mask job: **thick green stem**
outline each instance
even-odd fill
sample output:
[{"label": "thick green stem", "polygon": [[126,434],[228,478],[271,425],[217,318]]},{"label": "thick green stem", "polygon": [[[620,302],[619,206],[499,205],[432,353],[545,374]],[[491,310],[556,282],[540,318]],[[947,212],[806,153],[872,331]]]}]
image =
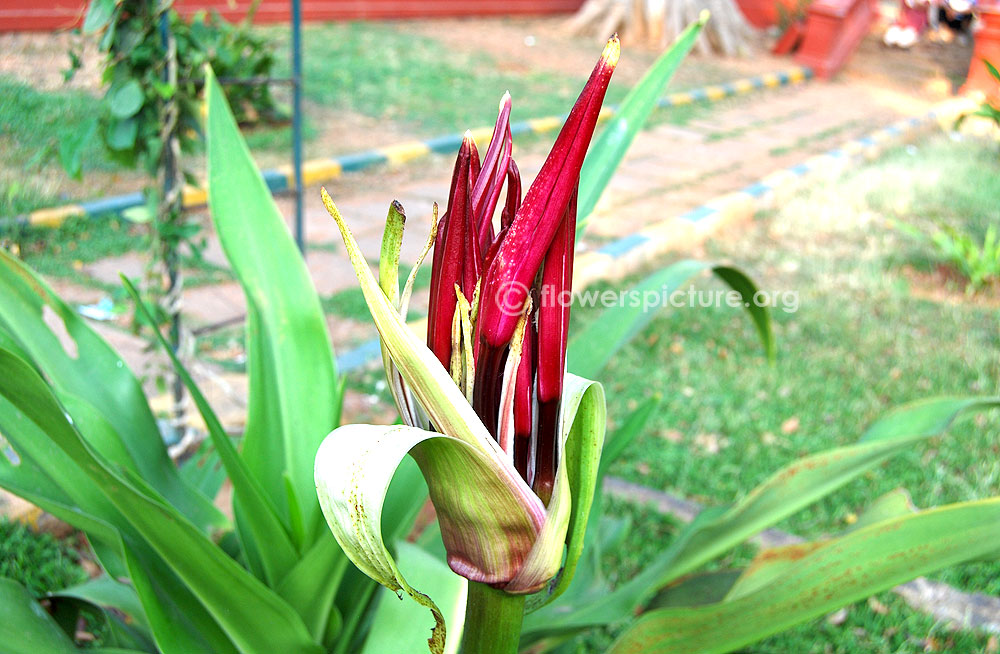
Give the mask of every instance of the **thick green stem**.
[{"label": "thick green stem", "polygon": [[524,612],[525,596],[513,595],[494,589],[488,585],[470,581],[468,587],[468,596],[461,654],[517,654]]}]

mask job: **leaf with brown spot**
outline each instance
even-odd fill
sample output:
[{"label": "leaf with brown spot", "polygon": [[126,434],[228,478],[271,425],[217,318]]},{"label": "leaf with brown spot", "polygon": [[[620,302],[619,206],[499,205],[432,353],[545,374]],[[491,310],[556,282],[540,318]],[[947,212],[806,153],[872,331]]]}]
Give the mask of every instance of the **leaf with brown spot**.
[{"label": "leaf with brown spot", "polygon": [[728,652],[807,620],[919,576],[966,561],[990,555],[1000,538],[1000,497],[984,500],[954,504],[880,522],[817,546],[797,561],[791,563],[773,580],[737,598],[702,607],[659,609],[643,615],[609,650],[609,654],[708,654]]}]

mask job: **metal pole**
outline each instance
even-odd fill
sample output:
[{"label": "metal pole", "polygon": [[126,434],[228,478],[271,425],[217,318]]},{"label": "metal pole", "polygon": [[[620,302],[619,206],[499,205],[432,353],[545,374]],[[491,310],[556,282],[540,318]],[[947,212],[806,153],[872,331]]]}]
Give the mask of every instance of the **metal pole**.
[{"label": "metal pole", "polygon": [[292,134],[293,142],[293,167],[295,191],[295,238],[300,251],[305,255],[305,239],[303,213],[302,163],[302,89],[301,52],[301,0],[291,0],[292,20],[292,78],[293,100]]}]

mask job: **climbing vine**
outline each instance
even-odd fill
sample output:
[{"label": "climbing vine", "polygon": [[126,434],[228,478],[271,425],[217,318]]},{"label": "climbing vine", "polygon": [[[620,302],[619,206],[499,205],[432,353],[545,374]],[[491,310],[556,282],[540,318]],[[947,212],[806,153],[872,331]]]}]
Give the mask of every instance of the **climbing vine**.
[{"label": "climbing vine", "polygon": [[[265,40],[248,29],[257,3],[253,4],[244,24],[230,25],[217,14],[197,13],[189,23],[172,8],[173,0],[91,0],[82,29],[85,38],[96,38],[98,50],[103,58],[104,112],[60,143],[60,161],[72,176],[81,177],[83,152],[92,140],[98,140],[112,159],[129,168],[142,168],[152,180],[145,190],[146,205],[126,210],[123,217],[149,225],[151,255],[144,284],[144,293],[156,309],[155,316],[160,325],[169,327],[173,347],[181,351],[184,341],[180,323],[182,276],[180,253],[185,246],[197,255],[202,248],[199,224],[184,215],[182,200],[184,184],[196,182],[183,165],[182,154],[196,150],[201,138],[201,97],[205,65],[211,65],[219,79],[256,80],[270,77],[275,56]],[[278,112],[268,84],[250,83],[231,86],[230,101],[240,120],[275,117]],[[183,388],[175,378],[175,421],[181,422]],[[80,53],[71,50],[69,77],[81,66]]]}]

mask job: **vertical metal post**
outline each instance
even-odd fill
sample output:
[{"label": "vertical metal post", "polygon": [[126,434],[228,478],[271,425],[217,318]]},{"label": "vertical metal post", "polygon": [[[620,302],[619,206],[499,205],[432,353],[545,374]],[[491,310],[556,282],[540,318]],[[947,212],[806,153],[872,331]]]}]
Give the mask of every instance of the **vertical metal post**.
[{"label": "vertical metal post", "polygon": [[[180,221],[182,213],[182,198],[178,182],[178,158],[179,150],[176,100],[172,98],[167,101],[162,137],[163,141],[162,167],[163,181],[163,196],[159,205],[156,223]],[[181,279],[178,245],[174,238],[164,244],[161,233],[159,243],[163,250],[164,263],[168,277],[168,286],[163,301],[166,306],[170,322],[169,331],[171,348],[179,357],[182,337],[180,305]],[[175,48],[170,31],[169,19],[170,5],[166,4],[159,17],[159,32],[165,56],[164,81],[169,84],[176,84],[177,74],[177,65]],[[173,437],[179,439],[183,434],[185,388],[180,376],[175,371],[172,380],[173,407],[172,426],[175,430]]]},{"label": "vertical metal post", "polygon": [[292,41],[291,45],[292,69],[293,108],[292,127],[293,149],[293,168],[295,191],[295,238],[300,251],[305,255],[305,235],[303,213],[302,154],[302,90],[301,33],[301,0],[291,0],[292,20]]}]

